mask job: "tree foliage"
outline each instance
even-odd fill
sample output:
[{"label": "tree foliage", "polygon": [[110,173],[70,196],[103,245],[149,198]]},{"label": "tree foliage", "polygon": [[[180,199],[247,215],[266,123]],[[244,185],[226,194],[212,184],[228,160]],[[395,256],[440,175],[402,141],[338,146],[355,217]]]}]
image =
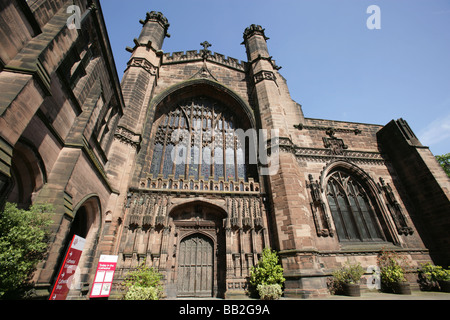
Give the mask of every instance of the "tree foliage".
[{"label": "tree foliage", "polygon": [[450,177],[450,153],[446,153],[448,154],[441,155],[437,155],[436,158],[438,162],[444,170],[449,177]]},{"label": "tree foliage", "polygon": [[36,205],[27,210],[17,208],[16,204],[6,203],[4,211],[0,215],[0,298],[12,294],[16,294],[22,290],[28,284],[38,262],[42,260],[48,248],[48,239],[49,231],[48,227],[52,221],[50,213],[54,210],[50,205]]}]

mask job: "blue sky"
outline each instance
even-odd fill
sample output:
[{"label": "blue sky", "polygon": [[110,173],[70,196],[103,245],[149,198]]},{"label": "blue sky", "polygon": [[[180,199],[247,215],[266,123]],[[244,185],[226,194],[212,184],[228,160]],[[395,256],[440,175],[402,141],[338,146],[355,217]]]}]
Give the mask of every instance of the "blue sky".
[{"label": "blue sky", "polygon": [[[160,11],[169,19],[171,37],[164,40],[163,51],[170,52],[201,49],[200,43],[206,40],[212,44],[210,50],[241,60],[246,60],[245,46],[241,45],[243,32],[250,24],[259,24],[267,30],[269,53],[281,68],[280,72],[287,80],[292,98],[302,105],[305,117],[379,124],[383,125],[394,119],[403,118],[408,122],[423,144],[429,146],[434,154],[450,153],[450,0],[444,0],[239,0],[102,0],[101,3],[120,79],[130,56],[125,50],[126,46],[133,46],[133,38],[138,38],[141,28],[140,19],[144,19],[147,11]],[[369,5],[378,5],[381,11],[381,29],[369,30],[365,22],[372,15],[366,12]]]}]

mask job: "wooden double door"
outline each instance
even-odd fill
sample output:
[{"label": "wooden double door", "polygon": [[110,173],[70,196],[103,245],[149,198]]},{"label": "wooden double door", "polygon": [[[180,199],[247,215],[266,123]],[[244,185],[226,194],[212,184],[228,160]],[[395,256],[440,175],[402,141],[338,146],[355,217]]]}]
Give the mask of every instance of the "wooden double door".
[{"label": "wooden double door", "polygon": [[180,244],[178,262],[177,289],[177,295],[187,297],[211,297],[213,293],[214,273],[214,243],[210,238],[200,233],[196,233],[183,239]]}]

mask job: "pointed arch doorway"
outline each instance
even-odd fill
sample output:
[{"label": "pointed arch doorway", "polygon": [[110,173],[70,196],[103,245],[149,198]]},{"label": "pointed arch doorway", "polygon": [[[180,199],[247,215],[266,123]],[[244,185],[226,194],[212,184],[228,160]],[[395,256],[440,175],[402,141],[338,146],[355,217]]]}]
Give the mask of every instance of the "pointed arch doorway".
[{"label": "pointed arch doorway", "polygon": [[222,209],[210,203],[202,201],[196,201],[177,205],[170,214],[174,228],[174,233],[176,240],[176,253],[173,258],[172,265],[174,266],[172,280],[176,288],[176,297],[222,297],[225,291],[226,273],[225,230],[226,212]]},{"label": "pointed arch doorway", "polygon": [[[78,264],[69,286],[67,300],[77,299],[88,294],[89,286],[92,280],[90,279],[93,269],[93,261],[95,257],[101,226],[101,216],[102,212],[100,200],[97,195],[91,194],[82,199],[74,208],[74,218],[71,223],[70,227],[63,243],[64,248],[62,252],[66,253],[72,240],[74,235],[81,237],[86,241]],[[58,270],[62,268],[64,263],[63,259],[65,255],[61,255],[58,262]]]},{"label": "pointed arch doorway", "polygon": [[196,233],[186,237],[180,242],[180,246],[178,268],[178,277],[177,286],[178,296],[203,297],[211,297],[213,293],[214,273],[214,268],[213,241],[208,237],[200,233]]}]

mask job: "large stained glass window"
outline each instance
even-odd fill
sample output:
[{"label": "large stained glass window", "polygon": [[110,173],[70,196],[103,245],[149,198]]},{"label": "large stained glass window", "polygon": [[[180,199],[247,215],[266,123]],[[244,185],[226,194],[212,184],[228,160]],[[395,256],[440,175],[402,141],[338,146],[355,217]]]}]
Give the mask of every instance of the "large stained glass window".
[{"label": "large stained glass window", "polygon": [[248,181],[249,167],[246,163],[246,153],[245,148],[237,136],[236,131],[240,126],[240,120],[223,105],[211,99],[199,97],[179,103],[159,118],[155,135],[152,162],[150,170],[151,176],[155,178],[162,174],[164,179],[170,178],[187,180],[218,181]]},{"label": "large stained glass window", "polygon": [[335,171],[329,178],[327,185],[327,198],[338,236],[341,241],[385,241],[384,236],[372,202],[366,191],[357,180],[347,173],[340,171]]}]

